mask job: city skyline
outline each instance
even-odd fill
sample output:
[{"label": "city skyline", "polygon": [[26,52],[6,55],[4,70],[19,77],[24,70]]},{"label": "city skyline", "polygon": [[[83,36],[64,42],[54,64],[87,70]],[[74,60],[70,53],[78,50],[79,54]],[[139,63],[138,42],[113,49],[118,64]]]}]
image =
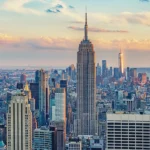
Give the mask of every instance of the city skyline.
[{"label": "city skyline", "polygon": [[101,62],[101,60],[107,60],[109,66],[118,66],[118,62],[117,58],[121,47],[124,51],[126,66],[137,67],[148,67],[150,64],[145,61],[150,59],[149,50],[150,52],[150,35],[146,33],[150,32],[150,10],[149,6],[150,2],[147,0],[122,0],[122,3],[118,0],[94,1],[89,0],[85,1],[62,0],[64,1],[56,0],[27,0],[23,2],[19,2],[18,0],[2,0],[0,3],[1,22],[0,31],[0,66],[25,66],[66,66],[70,65],[70,62],[76,64],[76,53],[78,49],[78,44],[83,36],[83,30],[85,6],[87,5],[89,22],[89,34],[95,47],[96,54],[96,62]]}]

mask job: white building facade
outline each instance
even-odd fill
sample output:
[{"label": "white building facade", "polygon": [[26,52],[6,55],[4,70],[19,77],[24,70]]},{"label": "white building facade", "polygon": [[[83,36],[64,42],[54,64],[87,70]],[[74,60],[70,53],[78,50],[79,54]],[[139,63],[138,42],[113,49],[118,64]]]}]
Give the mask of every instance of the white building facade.
[{"label": "white building facade", "polygon": [[55,92],[55,120],[58,121],[66,121],[66,95],[65,88],[57,88]]},{"label": "white building facade", "polygon": [[150,150],[150,115],[146,114],[107,114],[107,121],[106,140],[106,150],[146,150]]},{"label": "white building facade", "polygon": [[7,119],[7,149],[10,150],[31,150],[32,148],[32,114],[30,108],[30,104],[28,104],[28,97],[22,94],[20,95],[13,96],[8,108]]}]

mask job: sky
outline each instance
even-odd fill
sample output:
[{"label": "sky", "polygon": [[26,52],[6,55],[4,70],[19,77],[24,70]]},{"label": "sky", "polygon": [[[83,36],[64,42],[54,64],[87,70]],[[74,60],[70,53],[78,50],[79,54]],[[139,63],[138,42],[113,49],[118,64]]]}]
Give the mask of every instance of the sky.
[{"label": "sky", "polygon": [[0,0],[0,66],[47,66],[66,67],[72,64],[76,65],[78,46],[84,36],[84,21],[86,8],[87,6],[89,34],[89,38],[93,43],[96,54],[96,63],[101,63],[102,59],[106,59],[108,66],[118,67],[118,54],[122,48],[124,55],[125,66],[136,67],[150,67],[150,0]]}]

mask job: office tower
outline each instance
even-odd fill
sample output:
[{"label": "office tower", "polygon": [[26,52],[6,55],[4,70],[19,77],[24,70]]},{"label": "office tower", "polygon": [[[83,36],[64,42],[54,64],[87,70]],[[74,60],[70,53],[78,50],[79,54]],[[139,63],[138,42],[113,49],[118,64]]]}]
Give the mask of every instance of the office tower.
[{"label": "office tower", "polygon": [[99,63],[97,63],[96,70],[96,76],[101,76],[101,65],[100,67]]},{"label": "office tower", "polygon": [[123,91],[121,90],[117,91],[116,92],[115,105],[115,110],[119,110],[117,111],[121,110],[125,110],[125,104],[123,102]]},{"label": "office tower", "polygon": [[48,82],[48,75],[45,71],[41,69],[42,70],[37,70],[35,74],[35,82],[39,84],[39,126],[41,126],[45,125],[46,121],[46,89]]},{"label": "office tower", "polygon": [[123,54],[120,50],[120,52],[118,56],[118,63],[119,67],[120,77],[123,75],[124,71],[124,65],[123,58]]},{"label": "office tower", "polygon": [[30,83],[31,97],[35,99],[35,109],[38,110],[39,108],[39,84],[37,83]]},{"label": "office tower", "polygon": [[[55,120],[55,107],[56,109],[55,104],[55,97],[51,97],[50,100],[50,120]],[[51,94],[52,94],[52,93],[51,92]]]},{"label": "office tower", "polygon": [[30,100],[29,98],[30,107],[31,109],[31,111],[34,115],[35,109],[35,100],[36,99],[32,98]]},{"label": "office tower", "polygon": [[65,150],[65,146],[66,136],[66,125],[64,121],[58,120],[54,120],[56,121],[50,121],[50,128],[53,127],[55,128],[55,133],[56,135],[55,136],[56,140],[55,145],[56,143],[56,148],[54,149],[61,150]]},{"label": "office tower", "polygon": [[34,130],[34,146],[33,150],[52,150],[52,132],[47,128],[43,126],[40,128],[38,128]]},{"label": "office tower", "polygon": [[3,141],[2,130],[1,128],[0,131],[0,150],[6,150],[6,146]]},{"label": "office tower", "polygon": [[127,80],[129,80],[130,76],[130,69],[131,68],[127,67]]},{"label": "office tower", "polygon": [[49,111],[50,107],[49,109],[50,105],[50,91],[48,83],[47,82],[46,91],[46,121],[48,119],[49,115]]},{"label": "office tower", "polygon": [[130,77],[135,78],[137,78],[137,68],[131,68],[130,71]]},{"label": "office tower", "polygon": [[114,77],[115,79],[119,79],[119,68],[114,68]]},{"label": "office tower", "polygon": [[9,104],[12,98],[12,94],[13,96],[12,92],[7,92],[7,104]]},{"label": "office tower", "polygon": [[23,83],[17,83],[17,89],[21,90],[22,88],[23,90],[24,85],[23,87]]},{"label": "office tower", "polygon": [[136,107],[135,95],[130,93],[129,93],[127,97],[123,99],[124,105],[125,103],[127,107],[126,110],[127,112],[131,112],[135,111]]},{"label": "office tower", "polygon": [[18,95],[13,96],[11,101],[9,105],[7,116],[7,149],[10,150],[31,150],[32,148],[32,114],[30,108],[30,104],[28,104],[28,97],[23,94],[19,93]]},{"label": "office tower", "polygon": [[78,141],[72,141],[68,143],[68,150],[82,150],[82,142],[80,141],[76,142]]},{"label": "office tower", "polygon": [[74,126],[76,131],[75,130],[76,135],[95,135],[96,131],[95,132],[96,116],[96,76],[95,57],[95,53],[93,44],[92,44],[88,38],[88,29],[87,18],[87,14],[86,12],[85,27],[85,36],[83,40],[81,42],[79,46],[79,50],[77,53],[77,120],[75,120],[75,122]]},{"label": "office tower", "polygon": [[62,79],[61,81],[60,79],[60,88],[65,88],[66,96],[66,106],[68,104],[67,97],[67,80]]},{"label": "office tower", "polygon": [[65,88],[57,88],[55,92],[55,117],[56,121],[64,121],[65,123],[66,119],[66,95]]},{"label": "office tower", "polygon": [[146,84],[147,80],[147,74],[145,73],[140,73],[138,74],[139,82],[140,80],[141,84],[145,85],[143,84]]},{"label": "office tower", "polygon": [[32,117],[32,138],[34,138],[34,131],[37,127],[37,121],[35,117],[33,115]]},{"label": "office tower", "polygon": [[26,74],[22,73],[24,74],[21,74],[20,79],[20,83],[26,83],[26,76],[27,78]]},{"label": "office tower", "polygon": [[103,77],[107,77],[107,64],[106,60],[102,60],[102,75]]},{"label": "office tower", "polygon": [[113,73],[113,69],[114,68],[110,67],[109,74],[110,77],[112,77]]},{"label": "office tower", "polygon": [[54,78],[51,79],[53,86],[54,89],[56,85],[56,82]]},{"label": "office tower", "polygon": [[57,88],[55,91],[55,120],[51,122],[53,123],[51,125],[55,126],[57,129],[57,150],[64,150],[65,148],[66,131],[66,95],[65,88]]},{"label": "office tower", "polygon": [[69,75],[72,80],[75,80],[75,67],[73,63],[72,65],[71,65],[67,68],[66,69],[67,74]]},{"label": "office tower", "polygon": [[[50,92],[50,109],[49,114],[50,120],[56,120],[55,119],[55,90],[53,87]],[[52,118],[53,118],[54,119],[52,119]]]},{"label": "office tower", "polygon": [[54,126],[49,126],[49,129],[52,133],[52,150],[57,150],[57,128]]},{"label": "office tower", "polygon": [[71,106],[72,105],[68,104],[67,111],[67,133],[70,133],[71,131],[71,126],[73,123],[72,110]]},{"label": "office tower", "polygon": [[106,124],[107,128],[106,135],[106,150],[126,150],[124,149],[131,150],[149,150],[150,148],[150,115],[146,114],[123,114],[117,113],[115,114],[107,114],[107,120]]}]

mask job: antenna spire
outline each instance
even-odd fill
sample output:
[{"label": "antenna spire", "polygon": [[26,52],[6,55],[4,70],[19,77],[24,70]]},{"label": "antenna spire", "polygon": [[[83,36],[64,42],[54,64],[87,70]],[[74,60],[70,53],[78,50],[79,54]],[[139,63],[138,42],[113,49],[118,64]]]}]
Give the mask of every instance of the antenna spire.
[{"label": "antenna spire", "polygon": [[85,17],[85,40],[88,40],[88,30],[87,17],[87,6],[86,8],[85,12],[86,10]]}]

